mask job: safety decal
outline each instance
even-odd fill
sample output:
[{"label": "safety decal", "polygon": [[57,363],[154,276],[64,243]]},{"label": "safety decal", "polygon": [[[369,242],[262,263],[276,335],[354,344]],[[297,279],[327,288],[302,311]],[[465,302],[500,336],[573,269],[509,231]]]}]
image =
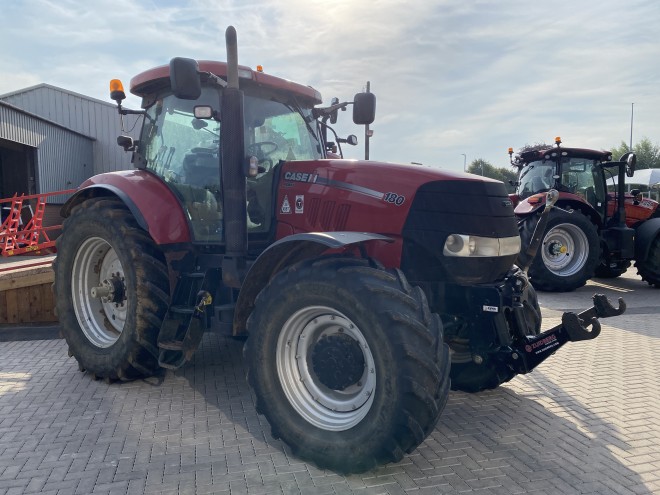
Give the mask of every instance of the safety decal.
[{"label": "safety decal", "polygon": [[499,311],[499,310],[498,306],[483,305],[482,308],[483,311],[486,312],[498,313]]},{"label": "safety decal", "polygon": [[291,207],[288,198],[288,196],[285,196],[281,206],[281,210],[280,210],[282,214],[290,214],[291,212]]},{"label": "safety decal", "polygon": [[296,195],[295,204],[295,213],[298,214],[302,214],[304,210],[304,195]]}]

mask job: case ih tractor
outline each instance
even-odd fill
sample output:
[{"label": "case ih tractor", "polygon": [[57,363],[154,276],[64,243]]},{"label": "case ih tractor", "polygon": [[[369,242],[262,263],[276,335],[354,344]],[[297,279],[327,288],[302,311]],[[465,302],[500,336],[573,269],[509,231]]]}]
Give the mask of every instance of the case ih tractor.
[{"label": "case ih tractor", "polygon": [[115,80],[110,94],[119,104],[119,114],[142,113],[143,124],[139,141],[121,135],[117,142],[133,153],[135,170],[103,174],[88,179],[63,207],[64,224],[55,264],[57,308],[64,337],[81,370],[108,381],[136,379],[183,366],[192,356],[206,329],[246,337],[244,354],[258,412],[269,420],[274,438],[281,438],[297,456],[338,472],[358,472],[395,460],[412,451],[433,431],[452,388],[473,392],[496,387],[519,373],[527,373],[566,342],[593,338],[600,332],[598,318],[622,313],[596,295],[594,307],[578,315],[566,312],[562,324],[541,333],[541,316],[535,293],[523,272],[514,266],[520,243],[513,208],[501,182],[468,175],[394,164],[330,158],[329,126],[340,110],[352,104],[354,122],[363,126],[374,120],[375,96],[360,92],[353,101],[324,106],[317,90],[238,65],[235,29],[226,30],[228,63],[177,59],[132,78],[130,91],[142,98],[142,111],[122,109],[123,90]]},{"label": "case ih tractor", "polygon": [[[555,146],[526,151],[515,156],[509,147],[510,162],[520,170],[515,194],[511,195],[519,221],[522,244],[519,265],[529,265],[529,275],[536,288],[549,291],[570,291],[582,286],[593,276],[614,278],[625,272],[633,259],[641,278],[656,287],[660,287],[660,209],[656,201],[642,197],[638,190],[625,193],[625,177],[634,175],[636,156],[629,152],[618,161],[612,161],[611,152],[561,147],[561,139],[556,137]],[[559,190],[559,197],[545,229],[538,255],[532,261],[526,248],[531,243],[539,215],[545,204],[547,191],[551,189]],[[615,186],[615,193],[607,193],[608,181]]]}]

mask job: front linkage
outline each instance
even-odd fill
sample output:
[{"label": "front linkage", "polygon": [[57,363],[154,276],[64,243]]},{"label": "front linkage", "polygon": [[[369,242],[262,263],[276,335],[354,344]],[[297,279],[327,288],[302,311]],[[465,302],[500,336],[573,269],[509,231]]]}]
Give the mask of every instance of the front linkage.
[{"label": "front linkage", "polygon": [[571,342],[594,339],[600,334],[601,328],[598,318],[604,318],[621,315],[626,310],[626,305],[621,297],[618,301],[619,307],[615,308],[611,305],[606,296],[602,294],[594,294],[593,299],[594,306],[578,314],[571,312],[565,312],[562,316],[562,323],[534,337],[526,336],[510,348],[510,352],[497,352],[497,360],[510,367],[517,373],[528,373],[541,363],[567,342]]}]

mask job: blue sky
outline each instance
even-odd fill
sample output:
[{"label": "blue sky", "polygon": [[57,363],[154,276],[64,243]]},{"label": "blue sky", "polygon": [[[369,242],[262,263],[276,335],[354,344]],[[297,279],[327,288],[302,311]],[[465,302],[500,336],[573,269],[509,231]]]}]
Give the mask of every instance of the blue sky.
[{"label": "blue sky", "polygon": [[[224,31],[228,24],[237,27],[239,45],[239,63],[254,67],[261,64],[266,72],[316,87],[328,103],[333,95],[347,101],[369,81],[378,101],[370,158],[401,163],[420,162],[430,166],[460,170],[466,153],[468,163],[480,157],[497,166],[508,166],[507,148],[541,141],[550,142],[559,134],[567,146],[607,148],[629,140],[631,105],[634,101],[634,142],[645,136],[660,143],[660,43],[657,32],[660,13],[658,0],[608,0],[536,2],[513,0],[489,1],[426,1],[206,0],[202,1],[90,0],[3,0],[0,44],[0,94],[44,82],[107,101],[109,79],[120,78],[126,85],[135,73],[168,62],[173,56],[225,60]],[[363,130],[351,124],[349,112],[340,115],[339,131],[363,136]],[[357,159],[363,155],[363,142],[346,154]],[[139,106],[137,99],[129,100],[128,105]]]}]

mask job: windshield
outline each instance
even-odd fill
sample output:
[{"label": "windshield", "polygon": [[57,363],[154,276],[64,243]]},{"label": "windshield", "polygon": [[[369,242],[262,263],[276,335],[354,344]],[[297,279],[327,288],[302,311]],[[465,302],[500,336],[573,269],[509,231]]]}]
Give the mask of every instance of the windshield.
[{"label": "windshield", "polygon": [[517,193],[522,200],[536,193],[549,190],[552,186],[554,181],[553,176],[555,172],[555,166],[554,162],[548,161],[534,161],[525,166],[521,171],[519,179],[519,183]]},{"label": "windshield", "polygon": [[559,191],[577,195],[589,203],[597,210],[601,212],[605,197],[603,173],[598,161],[588,158],[562,156],[560,170],[556,170],[556,162],[550,160],[529,162],[521,171],[517,193],[522,200],[534,194],[547,191],[553,187]]},{"label": "windshield", "polygon": [[315,129],[308,124],[312,119],[310,109],[296,108],[288,104],[273,100],[269,100],[246,95],[244,105],[245,131],[245,143],[248,155],[255,155],[259,160],[261,165],[267,170],[281,160],[310,160],[322,158],[320,144]]}]

